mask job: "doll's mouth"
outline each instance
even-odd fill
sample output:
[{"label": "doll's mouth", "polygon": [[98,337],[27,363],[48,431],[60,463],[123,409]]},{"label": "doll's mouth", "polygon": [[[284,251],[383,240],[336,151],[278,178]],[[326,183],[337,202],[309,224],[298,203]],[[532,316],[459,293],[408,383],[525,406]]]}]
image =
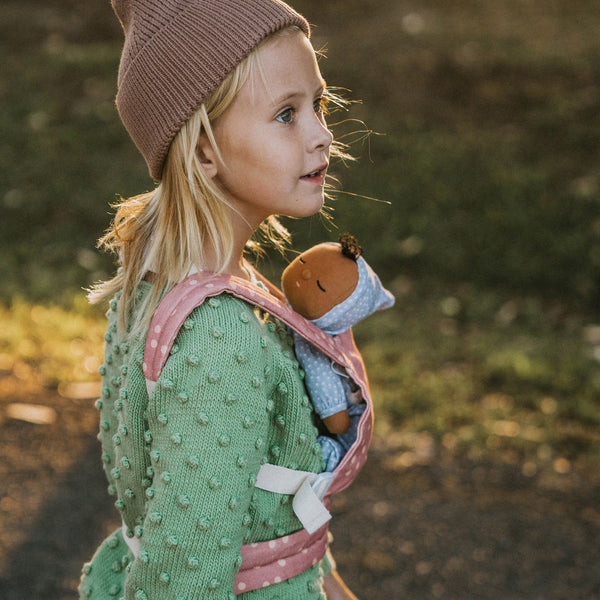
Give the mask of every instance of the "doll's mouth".
[{"label": "doll's mouth", "polygon": [[326,289],[322,286],[319,280],[316,281],[318,287],[324,292],[326,293]]}]

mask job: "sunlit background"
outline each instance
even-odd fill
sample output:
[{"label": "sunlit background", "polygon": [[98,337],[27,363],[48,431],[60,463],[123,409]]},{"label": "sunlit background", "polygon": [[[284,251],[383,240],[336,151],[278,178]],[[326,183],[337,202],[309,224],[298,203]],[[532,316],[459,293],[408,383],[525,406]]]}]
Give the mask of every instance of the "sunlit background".
[{"label": "sunlit background", "polygon": [[[332,168],[340,183],[330,202],[333,220],[286,221],[298,250],[349,231],[358,237],[366,256],[398,299],[395,307],[360,324],[355,333],[368,365],[378,417],[372,459],[353,488],[334,504],[334,551],[340,570],[360,598],[552,599],[600,597],[599,427],[600,423],[600,80],[600,4],[582,0],[300,0],[292,4],[313,23],[313,44],[325,52],[320,65],[329,85],[344,88],[351,110],[329,115],[337,138],[349,144],[357,162]],[[88,307],[82,289],[112,273],[112,258],[98,253],[94,243],[108,225],[114,201],[152,188],[146,166],[121,125],[113,103],[122,32],[107,0],[2,0],[0,10],[0,598],[58,600],[74,597],[80,566],[117,519],[100,468],[95,408],[103,335],[103,309]],[[258,266],[276,282],[287,258],[271,252]]]}]

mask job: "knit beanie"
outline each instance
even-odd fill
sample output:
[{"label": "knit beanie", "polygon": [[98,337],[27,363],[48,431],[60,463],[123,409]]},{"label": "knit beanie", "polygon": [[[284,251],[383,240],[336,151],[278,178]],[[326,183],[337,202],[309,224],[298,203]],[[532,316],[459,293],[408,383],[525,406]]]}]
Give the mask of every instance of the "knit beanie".
[{"label": "knit beanie", "polygon": [[113,8],[121,23],[125,36],[118,77],[117,107],[121,118],[130,135],[147,162],[151,176],[160,181],[164,163],[172,140],[183,124],[218,87],[230,72],[268,35],[289,26],[296,25],[309,37],[310,31],[307,21],[281,0],[111,0]]}]

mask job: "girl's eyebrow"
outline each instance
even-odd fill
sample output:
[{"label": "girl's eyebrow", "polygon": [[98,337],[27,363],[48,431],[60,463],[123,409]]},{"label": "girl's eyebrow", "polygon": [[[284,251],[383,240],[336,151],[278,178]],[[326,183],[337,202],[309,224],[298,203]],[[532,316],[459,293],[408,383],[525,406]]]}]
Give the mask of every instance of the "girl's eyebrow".
[{"label": "girl's eyebrow", "polygon": [[294,92],[286,93],[278,98],[274,99],[274,105],[280,105],[289,103],[290,101],[304,96],[304,92],[296,91]]},{"label": "girl's eyebrow", "polygon": [[[279,97],[273,100],[275,105],[285,104],[294,99],[300,98],[306,95],[303,90],[296,90],[284,93]],[[313,95],[314,96],[321,94],[325,91],[326,87],[326,82],[322,78],[317,86]]]}]

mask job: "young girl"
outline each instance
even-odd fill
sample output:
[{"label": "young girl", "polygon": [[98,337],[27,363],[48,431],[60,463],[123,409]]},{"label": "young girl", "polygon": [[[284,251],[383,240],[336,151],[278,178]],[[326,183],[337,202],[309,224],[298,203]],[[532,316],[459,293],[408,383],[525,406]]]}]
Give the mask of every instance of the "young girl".
[{"label": "young girl", "polygon": [[[293,495],[268,491],[256,483],[265,462],[312,475],[325,470],[310,405],[288,331],[278,319],[227,292],[212,297],[193,310],[179,331],[156,387],[149,388],[143,371],[145,338],[153,315],[166,294],[193,273],[202,280],[224,273],[263,290],[266,285],[242,257],[252,235],[260,228],[278,244],[287,237],[274,215],[305,217],[320,211],[333,139],[322,114],[328,94],[309,40],[310,30],[305,19],[280,0],[112,0],[126,36],[119,72],[117,104],[122,120],[146,160],[152,177],[161,182],[155,190],[122,203],[103,245],[119,252],[121,268],[115,277],[92,290],[92,302],[111,298],[106,339],[102,397],[98,402],[103,464],[124,525],[105,540],[83,571],[79,598],[140,600],[263,599],[355,599],[338,576],[329,553],[290,573],[275,577],[253,590],[239,576],[254,548],[285,546],[302,529]],[[286,570],[306,551],[275,556],[274,565]]]}]

